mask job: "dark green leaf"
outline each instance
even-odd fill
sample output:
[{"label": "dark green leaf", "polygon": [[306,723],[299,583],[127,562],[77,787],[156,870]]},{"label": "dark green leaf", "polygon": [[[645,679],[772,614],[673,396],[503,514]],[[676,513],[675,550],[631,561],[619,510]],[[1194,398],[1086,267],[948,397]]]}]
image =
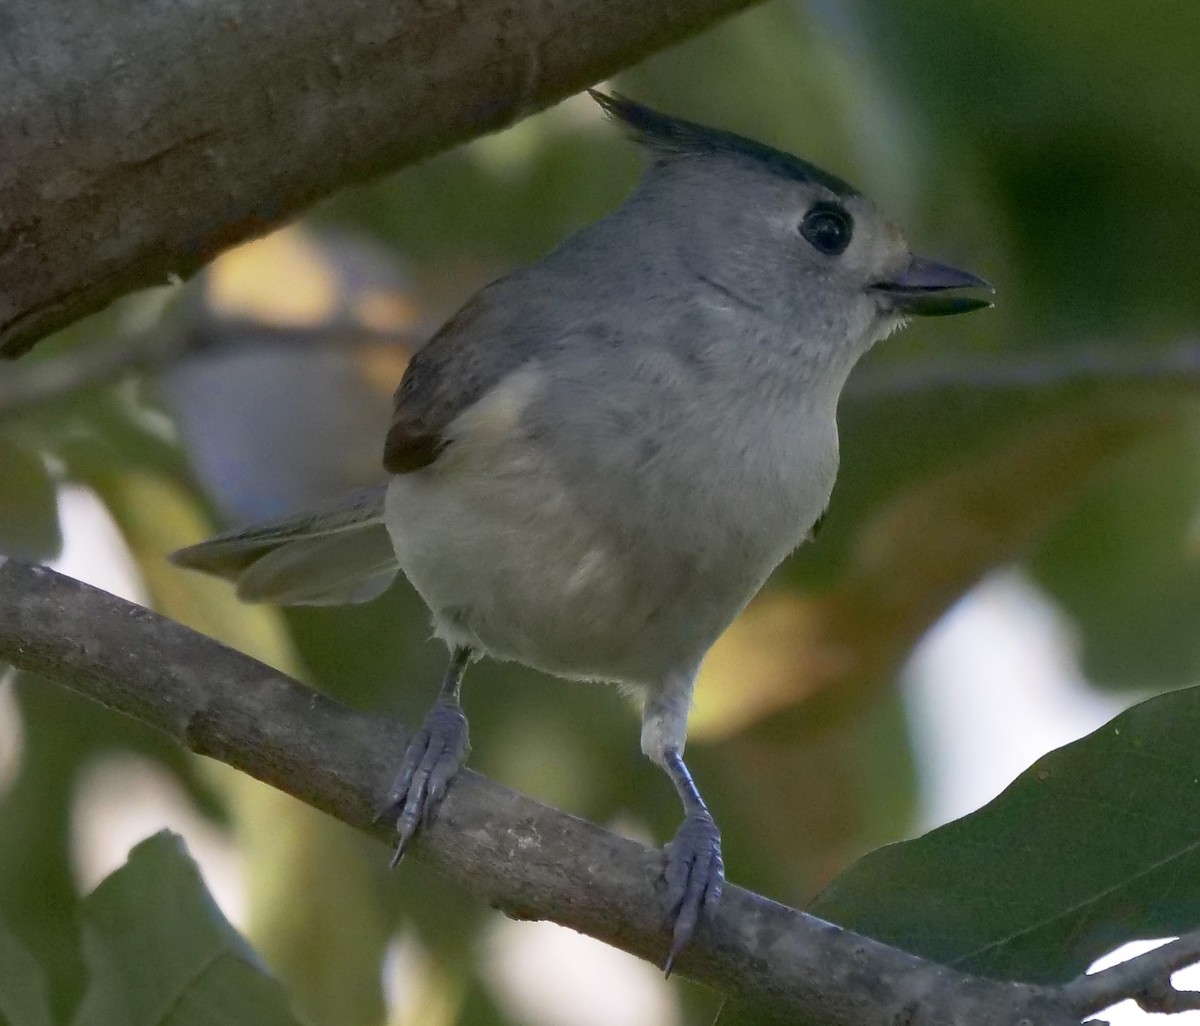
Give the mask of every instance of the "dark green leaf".
[{"label": "dark green leaf", "polygon": [[0,554],[40,561],[48,560],[57,555],[61,547],[55,487],[40,456],[6,437],[0,437]]},{"label": "dark green leaf", "polygon": [[954,190],[976,175],[1004,217],[988,234],[989,255],[996,260],[1001,294],[1040,349],[1088,333],[1134,332],[1147,339],[1191,330],[1200,311],[1197,291],[1184,285],[1197,274],[1196,234],[1200,227],[1200,120],[1193,117],[1200,94],[1192,43],[1200,27],[1200,8],[1190,0],[1165,0],[1149,19],[1135,0],[1087,6],[1022,0],[1002,5],[970,0],[956,3],[885,4],[860,1],[838,8],[840,18],[864,29],[895,102],[907,106],[938,138],[922,138],[922,150],[952,143],[926,155],[922,168],[927,203],[946,224],[963,223],[965,213],[932,180]]},{"label": "dark green leaf", "polygon": [[1188,419],[1176,430],[1163,431],[1152,445],[1141,446],[1102,475],[1080,505],[1054,529],[1029,565],[1035,576],[1071,614],[1081,628],[1085,669],[1092,681],[1103,686],[1160,690],[1192,684],[1200,674],[1200,550],[1197,545],[1196,518],[1200,503],[1200,461],[1195,424]]},{"label": "dark green leaf", "polygon": [[843,873],[809,908],[813,914],[942,963],[989,976],[1047,982],[1065,981],[1086,969],[1098,956],[1131,939],[1175,935],[1200,925],[1200,712],[1200,688],[1188,688],[1137,705],[1092,734],[1039,760],[996,799],[977,812],[916,839],[872,852]]},{"label": "dark green leaf", "polygon": [[41,968],[15,937],[0,927],[0,1022],[5,1026],[53,1026],[45,978]]}]

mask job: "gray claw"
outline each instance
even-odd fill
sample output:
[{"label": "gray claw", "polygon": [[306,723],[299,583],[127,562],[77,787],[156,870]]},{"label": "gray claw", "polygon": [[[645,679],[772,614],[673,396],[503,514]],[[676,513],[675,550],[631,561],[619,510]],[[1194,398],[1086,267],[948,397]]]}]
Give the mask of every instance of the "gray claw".
[{"label": "gray claw", "polygon": [[469,751],[467,721],[457,703],[439,700],[430,710],[420,728],[410,740],[394,783],[378,818],[391,814],[397,815],[398,840],[391,862],[393,868],[401,861],[418,829],[432,818],[445,795],[451,781],[464,762]]},{"label": "gray claw", "polygon": [[673,938],[671,948],[663,967],[666,975],[670,976],[679,955],[691,939],[702,914],[706,909],[711,915],[719,902],[724,882],[724,871],[718,828],[708,812],[697,812],[689,815],[665,849],[666,859],[665,876],[667,887],[668,914],[673,922]]}]

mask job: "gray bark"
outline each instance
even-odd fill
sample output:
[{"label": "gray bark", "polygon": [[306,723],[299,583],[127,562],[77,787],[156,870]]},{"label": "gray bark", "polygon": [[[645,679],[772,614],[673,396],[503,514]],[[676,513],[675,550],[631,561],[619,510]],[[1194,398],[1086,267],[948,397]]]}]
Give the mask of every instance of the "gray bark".
[{"label": "gray bark", "polygon": [[66,6],[41,0],[9,0],[0,7],[0,355],[17,356],[43,336],[104,305],[125,292],[191,273],[225,247],[266,231],[341,186],[391,170],[531,113],[752,2],[747,0],[200,0],[89,0]]}]

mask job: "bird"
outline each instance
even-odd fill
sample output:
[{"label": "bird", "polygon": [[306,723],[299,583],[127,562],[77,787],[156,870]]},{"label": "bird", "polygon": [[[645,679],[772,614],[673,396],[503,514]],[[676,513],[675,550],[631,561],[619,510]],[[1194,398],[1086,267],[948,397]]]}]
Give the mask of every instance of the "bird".
[{"label": "bird", "polygon": [[404,752],[384,809],[396,822],[395,866],[442,802],[470,748],[459,689],[469,664],[483,657],[514,662],[564,678],[612,683],[642,699],[641,751],[668,776],[682,806],[683,822],[664,850],[664,927],[671,940],[663,966],[669,975],[701,921],[718,907],[725,877],[719,828],[684,760],[687,720],[698,670],[707,651],[785,557],[810,538],[830,499],[838,464],[837,404],[846,379],[860,357],[915,316],[957,315],[990,306],[991,284],[976,275],[913,253],[900,229],[848,182],[790,154],[736,134],[659,112],[618,93],[592,89],[589,95],[644,153],[644,175],[622,204],[539,258],[484,287],[414,354],[399,384],[382,452],[387,485],[336,500],[322,509],[226,533],[173,554],[175,564],[228,578],[244,601],[316,605],[368,601],[404,573],[426,604],[450,658],[437,698]]}]

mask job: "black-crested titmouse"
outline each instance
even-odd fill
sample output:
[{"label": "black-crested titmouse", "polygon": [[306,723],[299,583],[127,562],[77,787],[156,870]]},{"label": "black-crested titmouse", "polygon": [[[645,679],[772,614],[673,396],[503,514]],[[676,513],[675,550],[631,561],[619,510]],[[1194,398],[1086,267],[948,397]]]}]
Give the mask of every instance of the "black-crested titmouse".
[{"label": "black-crested titmouse", "polygon": [[806,540],[829,500],[838,462],[836,404],[850,370],[867,349],[915,315],[960,314],[989,304],[966,290],[991,290],[972,274],[913,255],[899,230],[850,185],[793,156],[743,138],[654,112],[619,95],[591,94],[642,145],[649,168],[622,207],[580,231],[533,265],[515,271],[482,290],[415,355],[400,383],[383,455],[391,483],[318,512],[224,535],[176,554],[176,563],[229,577],[244,600],[316,604],[363,601],[381,592],[401,569],[424,599],[452,657],[439,697],[406,751],[388,803],[399,821],[396,861],[441,799],[467,753],[467,725],[459,704],[459,684],[469,661],[487,654],[567,677],[615,682],[644,696],[641,749],[671,777],[686,817],[666,851],[665,874],[673,942],[665,964],[669,971],[705,909],[715,907],[724,881],[719,832],[683,761],[686,724],[697,669],[711,645],[786,555]]}]

